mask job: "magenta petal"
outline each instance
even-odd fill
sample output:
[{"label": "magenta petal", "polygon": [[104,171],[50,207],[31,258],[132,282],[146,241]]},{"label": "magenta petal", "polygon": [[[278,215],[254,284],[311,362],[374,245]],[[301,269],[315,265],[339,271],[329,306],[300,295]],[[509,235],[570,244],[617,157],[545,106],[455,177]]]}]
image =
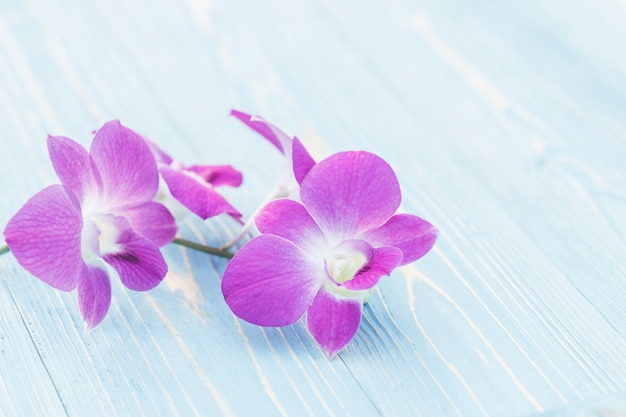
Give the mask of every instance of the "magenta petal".
[{"label": "magenta petal", "polygon": [[48,136],[48,148],[52,164],[55,171],[62,184],[69,188],[80,201],[83,201],[87,193],[98,190],[99,185],[92,169],[89,154],[84,147],[71,139],[60,136]]},{"label": "magenta petal", "polygon": [[164,166],[159,170],[173,197],[195,214],[204,219],[224,213],[235,215],[239,215],[239,213],[226,199],[216,192],[211,185],[203,182],[199,178],[195,178],[181,171],[176,170],[168,166]]},{"label": "magenta petal", "polygon": [[319,227],[308,213],[303,205],[295,201],[287,199],[280,199],[272,201],[265,205],[255,217],[254,221],[255,225],[260,232],[264,234],[270,234],[282,237],[292,242],[302,249],[308,252],[313,252],[316,245],[325,245],[326,240],[322,232]]},{"label": "magenta petal", "polygon": [[78,202],[69,189],[61,185],[52,185],[42,190],[29,199],[23,207],[9,221],[4,231],[5,240],[19,264],[36,277],[55,288],[66,291],[73,290],[78,284],[84,262],[81,255],[81,243],[82,219]]},{"label": "magenta petal", "polygon": [[260,134],[276,147],[281,153],[286,154],[292,140],[291,138],[280,129],[258,116],[252,116],[236,110],[231,110],[231,115],[235,117],[245,124],[250,128]]},{"label": "magenta petal", "polygon": [[401,196],[398,181],[391,167],[379,157],[371,153],[363,151],[350,151],[335,154],[318,163],[308,173],[302,182],[300,194],[303,204],[327,236],[335,236],[339,241],[345,238],[350,238],[368,230],[379,226],[389,219],[400,205]]},{"label": "magenta petal", "polygon": [[325,279],[323,268],[292,243],[280,237],[271,235],[262,235],[251,240],[238,251],[225,270],[222,285],[222,291],[226,302],[235,315],[251,323],[263,326],[282,326],[292,324],[300,318],[310,305]]},{"label": "magenta petal", "polygon": [[97,131],[93,140],[90,151],[92,159],[101,177],[104,200],[110,206],[131,204],[151,200],[156,194],[158,187],[158,172],[155,160],[147,144],[143,138],[131,130],[123,126],[117,121],[109,121]]},{"label": "magenta petal", "polygon": [[412,262],[422,257],[432,248],[436,241],[438,232],[437,229],[425,220],[416,216],[409,214],[399,214],[392,217],[384,224],[380,227],[369,232],[363,237],[373,245],[383,245],[394,246],[402,250],[403,256],[402,265]]},{"label": "magenta petal", "polygon": [[156,245],[147,239],[140,236],[128,229],[123,231],[117,241],[122,248],[122,250],[116,253],[104,254],[103,259],[117,271],[123,284],[129,289],[137,291],[144,291],[149,290],[157,286],[163,279],[168,269],[165,261],[161,253]]},{"label": "magenta petal", "polygon": [[160,247],[172,242],[177,232],[178,228],[174,218],[167,208],[158,202],[151,201],[127,207],[115,211],[115,215],[120,215],[126,218],[130,224],[130,227],[137,233],[150,240],[156,245]]},{"label": "magenta petal", "polygon": [[96,327],[105,317],[110,305],[111,297],[111,284],[107,273],[102,269],[97,267],[85,265],[81,279],[78,285],[78,299],[80,311],[88,331]]},{"label": "magenta petal", "polygon": [[350,290],[360,290],[372,288],[379,280],[383,275],[388,275],[399,265],[402,260],[402,251],[395,247],[388,246],[373,249],[371,257],[366,264],[360,268],[352,279],[345,282],[341,285]]},{"label": "magenta petal", "polygon": [[237,187],[241,185],[243,180],[242,173],[229,165],[194,165],[185,169],[192,172],[193,172],[203,179],[205,182],[209,183],[215,187],[220,186],[226,186]]},{"label": "magenta petal", "polygon": [[321,346],[330,358],[332,357],[350,342],[358,330],[361,321],[362,311],[362,300],[359,298],[343,298],[337,297],[322,288],[318,293],[315,298],[307,313],[307,327],[314,338]]},{"label": "magenta petal", "polygon": [[296,181],[300,184],[306,175],[315,164],[315,161],[297,137],[294,137],[293,142],[292,154],[293,170]]}]

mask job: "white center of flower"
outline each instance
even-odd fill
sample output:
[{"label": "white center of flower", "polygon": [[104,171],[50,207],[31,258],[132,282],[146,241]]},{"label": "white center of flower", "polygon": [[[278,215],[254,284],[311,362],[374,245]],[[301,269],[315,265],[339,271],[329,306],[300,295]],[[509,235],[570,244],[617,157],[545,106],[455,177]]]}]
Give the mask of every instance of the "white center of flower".
[{"label": "white center of flower", "polygon": [[362,266],[367,262],[367,258],[360,252],[348,253],[344,253],[333,255],[328,263],[329,272],[333,279],[338,283],[342,283],[352,279]]},{"label": "white center of flower", "polygon": [[111,215],[93,214],[85,217],[84,220],[81,238],[81,250],[83,259],[88,260],[94,257],[99,258],[103,256],[101,255],[120,252],[122,248],[117,242],[119,237],[120,232],[115,222],[115,217]]}]

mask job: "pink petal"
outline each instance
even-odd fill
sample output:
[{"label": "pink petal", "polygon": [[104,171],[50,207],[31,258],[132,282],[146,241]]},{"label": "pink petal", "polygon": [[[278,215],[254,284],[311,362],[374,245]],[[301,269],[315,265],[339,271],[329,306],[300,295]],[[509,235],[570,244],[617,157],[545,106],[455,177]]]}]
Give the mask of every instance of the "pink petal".
[{"label": "pink petal", "polygon": [[325,238],[319,227],[308,213],[303,205],[295,201],[287,199],[280,199],[272,201],[265,205],[255,217],[254,221],[257,228],[262,234],[270,234],[282,237],[294,243],[294,244],[307,252],[312,253],[320,246],[327,247]]},{"label": "pink petal", "polygon": [[373,249],[372,253],[366,264],[360,268],[352,279],[345,282],[341,285],[350,290],[360,290],[372,288],[379,280],[384,275],[388,275],[399,265],[402,260],[402,251],[397,247],[382,247]]},{"label": "pink petal", "polygon": [[83,201],[87,194],[91,192],[97,192],[99,188],[99,181],[94,174],[91,164],[89,154],[84,147],[71,139],[60,136],[48,136],[48,148],[52,164],[55,171],[62,184],[69,188],[78,199],[79,201]]},{"label": "pink petal", "polygon": [[318,163],[308,173],[302,182],[300,194],[304,205],[327,237],[334,236],[336,242],[357,236],[361,233],[381,225],[391,217],[399,206],[401,199],[399,184],[391,167],[379,157],[371,153],[363,151],[349,151],[335,154]]},{"label": "pink petal", "polygon": [[271,235],[262,235],[251,240],[238,251],[225,270],[222,285],[222,291],[226,302],[235,315],[251,323],[263,326],[282,326],[292,324],[300,318],[310,305],[325,279],[325,274],[321,265],[312,260],[300,249],[292,243],[280,237]]},{"label": "pink petal", "polygon": [[416,216],[409,214],[399,214],[392,217],[384,224],[380,227],[366,233],[364,238],[375,246],[381,245],[394,246],[402,250],[403,256],[402,265],[412,262],[422,257],[434,246],[438,233],[437,229],[425,220]]},{"label": "pink petal", "polygon": [[323,287],[318,293],[315,298],[307,313],[307,327],[314,338],[321,346],[330,359],[351,341],[358,329],[360,324],[362,313],[362,300],[359,298],[340,298],[326,291]]},{"label": "pink petal", "polygon": [[81,241],[82,219],[78,202],[69,189],[61,185],[52,185],[42,190],[29,199],[23,207],[9,221],[4,231],[5,240],[19,264],[36,277],[55,288],[66,291],[73,290],[78,284],[84,262],[81,255]]},{"label": "pink petal", "polygon": [[80,311],[88,331],[92,330],[103,320],[107,313],[110,305],[111,297],[111,285],[108,275],[105,270],[98,267],[85,265],[81,279],[78,285],[78,299]]},{"label": "pink petal", "polygon": [[149,290],[157,286],[163,279],[168,269],[164,259],[161,253],[156,245],[147,239],[136,234],[130,229],[122,230],[117,242],[122,248],[120,252],[104,254],[103,259],[117,271],[123,284],[129,289],[137,291],[144,291]]},{"label": "pink petal", "polygon": [[237,187],[241,185],[243,180],[242,173],[229,165],[194,165],[185,169],[192,172],[193,172],[203,179],[205,182],[209,183],[215,187],[220,186],[226,186]]},{"label": "pink petal", "polygon": [[235,117],[245,124],[250,128],[260,134],[276,147],[281,153],[286,154],[288,149],[291,145],[292,139],[280,129],[258,116],[252,116],[236,110],[231,110],[231,115]]},{"label": "pink petal", "polygon": [[184,172],[176,170],[168,166],[161,166],[160,171],[161,175],[168,187],[173,197],[195,214],[204,219],[224,213],[239,216],[239,212],[223,197],[215,191],[211,185],[189,175]]},{"label": "pink petal", "polygon": [[177,232],[178,228],[174,218],[167,208],[158,202],[151,201],[136,205],[124,207],[122,209],[116,210],[114,214],[124,216],[128,221],[131,228],[140,235],[150,240],[156,245],[160,247],[172,242]]},{"label": "pink petal", "polygon": [[315,164],[315,161],[298,138],[294,137],[293,142],[292,157],[294,176],[299,185],[306,175]]},{"label": "pink petal", "polygon": [[93,161],[101,177],[103,193],[106,204],[110,206],[123,205],[137,203],[152,199],[156,194],[158,187],[158,172],[155,160],[151,152],[143,138],[131,130],[123,126],[116,120],[105,123],[96,133],[92,143],[90,153]]}]

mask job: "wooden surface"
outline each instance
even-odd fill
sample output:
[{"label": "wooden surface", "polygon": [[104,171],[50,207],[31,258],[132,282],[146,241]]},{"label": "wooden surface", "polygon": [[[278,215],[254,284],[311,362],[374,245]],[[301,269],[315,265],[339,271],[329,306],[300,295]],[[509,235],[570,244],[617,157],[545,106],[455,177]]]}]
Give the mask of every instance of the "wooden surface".
[{"label": "wooden surface", "polygon": [[[131,293],[116,281],[109,316],[92,333],[85,333],[74,294],[55,291],[23,271],[9,253],[0,257],[0,415],[13,416],[309,416],[593,416],[625,416],[626,407],[626,1],[526,1],[394,0],[351,1],[101,0],[0,0],[0,225],[4,225],[30,195],[56,180],[46,153],[46,134],[63,134],[89,145],[91,131],[113,117],[141,132],[186,163],[230,163],[244,171],[244,186],[226,193],[247,218],[271,188],[280,171],[281,159],[275,150],[227,114],[231,108],[259,114],[301,138],[318,158],[346,148],[377,152],[395,168],[403,188],[403,210],[429,218],[442,232],[435,249],[425,258],[384,278],[366,307],[362,326],[352,343],[330,362],[305,330],[303,322],[280,329],[263,329],[235,319],[224,303],[219,286],[226,261],[172,245],[163,249],[171,269],[163,283],[150,293]],[[237,225],[226,217],[205,222],[186,220],[179,235],[216,246],[237,232]]]}]

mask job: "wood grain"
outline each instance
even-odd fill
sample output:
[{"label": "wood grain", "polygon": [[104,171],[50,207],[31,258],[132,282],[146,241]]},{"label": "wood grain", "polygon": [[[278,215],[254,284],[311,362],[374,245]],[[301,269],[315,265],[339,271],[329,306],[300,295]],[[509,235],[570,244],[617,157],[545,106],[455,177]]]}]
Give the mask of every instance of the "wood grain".
[{"label": "wood grain", "polygon": [[[186,162],[231,163],[245,173],[242,188],[224,192],[248,218],[276,181],[283,160],[270,146],[227,115],[231,108],[257,113],[300,138],[318,159],[344,149],[366,149],[380,154],[395,168],[403,190],[402,209],[429,219],[442,231],[437,246],[427,257],[384,278],[366,306],[360,331],[348,347],[329,361],[300,322],[280,329],[257,327],[234,318],[221,297],[220,280],[227,261],[173,245],[163,249],[171,270],[161,286],[147,293],[133,293],[114,282],[112,308],[100,327],[86,333],[73,294],[55,291],[24,272],[10,254],[0,257],[0,415],[291,416],[515,416],[626,415],[626,83],[626,4],[621,0],[553,2],[368,1],[254,2],[213,0],[147,1],[4,0],[0,5],[0,220],[2,226],[33,193],[56,180],[46,152],[46,134],[64,134],[88,146],[91,130],[116,117]],[[224,217],[203,222],[188,218],[181,226],[182,237],[217,246],[238,232],[238,224]]]}]

